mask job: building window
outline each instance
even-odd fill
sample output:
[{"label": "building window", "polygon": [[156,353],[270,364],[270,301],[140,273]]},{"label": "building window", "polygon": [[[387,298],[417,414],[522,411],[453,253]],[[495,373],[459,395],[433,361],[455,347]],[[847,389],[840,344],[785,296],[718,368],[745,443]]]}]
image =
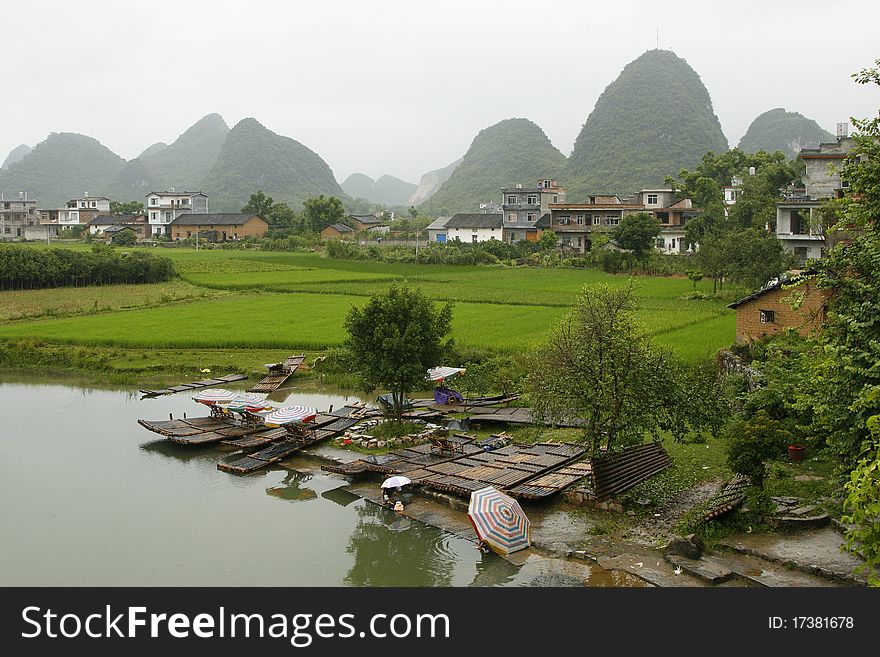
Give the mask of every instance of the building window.
[{"label": "building window", "polygon": [[528,213],[527,216],[527,220],[530,222],[536,222],[537,220],[537,214],[535,213]]},{"label": "building window", "polygon": [[602,221],[602,217],[598,215],[594,215],[592,218],[592,224],[596,226],[601,225]]},{"label": "building window", "polygon": [[513,205],[517,204],[517,196],[515,195],[507,195],[507,201],[506,201],[508,205]]},{"label": "building window", "polygon": [[558,195],[554,195],[553,198],[553,203],[558,203]]},{"label": "building window", "polygon": [[771,324],[775,323],[775,311],[771,310],[760,310],[760,322],[763,324]]},{"label": "building window", "polygon": [[613,226],[615,226],[619,224],[619,217],[617,216],[606,216],[606,225]]},{"label": "building window", "polygon": [[580,214],[576,216],[576,221],[577,225],[584,225],[584,215]]},{"label": "building window", "polygon": [[150,216],[151,221],[157,221],[158,219],[158,212],[152,212],[151,211]]},{"label": "building window", "polygon": [[515,222],[517,217],[518,216],[514,213],[508,213],[507,217],[507,221],[510,222]]},{"label": "building window", "polygon": [[529,194],[527,197],[527,204],[538,204],[538,195],[534,194]]},{"label": "building window", "polygon": [[172,212],[165,212],[164,217],[166,222],[170,222],[172,219]]},{"label": "building window", "polygon": [[180,201],[181,205],[189,205],[189,199],[185,198]]},{"label": "building window", "polygon": [[149,205],[152,206],[156,206],[160,203],[158,203],[158,198],[154,197],[151,197],[149,200]]},{"label": "building window", "polygon": [[561,225],[569,225],[571,220],[570,215],[560,215],[558,218],[558,224]]},{"label": "building window", "polygon": [[96,208],[96,202],[94,201],[92,201],[90,205],[91,205],[92,208]]},{"label": "building window", "polygon": [[544,180],[543,183],[544,188],[550,188],[552,185],[552,181],[548,179],[546,180]]},{"label": "building window", "polygon": [[478,236],[477,234],[473,234],[472,237],[472,243],[477,243],[478,241]]},{"label": "building window", "polygon": [[648,194],[646,203],[649,205],[657,205],[658,203],[658,195],[656,194]]}]

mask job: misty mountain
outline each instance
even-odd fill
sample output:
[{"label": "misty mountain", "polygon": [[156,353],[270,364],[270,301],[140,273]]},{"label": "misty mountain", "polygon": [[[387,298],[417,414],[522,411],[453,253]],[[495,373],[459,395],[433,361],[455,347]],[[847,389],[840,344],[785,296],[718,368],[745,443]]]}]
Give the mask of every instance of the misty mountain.
[{"label": "misty mountain", "polygon": [[428,172],[422,175],[417,189],[406,202],[406,205],[418,205],[430,198],[451,175],[457,166],[462,162],[462,158],[459,159],[443,168]]},{"label": "misty mountain", "polygon": [[409,183],[389,175],[384,175],[375,181],[365,174],[353,173],[341,185],[342,189],[353,198],[362,198],[374,203],[382,204],[388,206],[405,205],[418,188],[415,184]]},{"label": "misty mountain", "polygon": [[710,96],[699,76],[684,60],[667,50],[651,50],[627,65],[616,79],[601,94],[575,142],[563,179],[566,184],[568,201],[575,202],[590,193],[631,193],[645,187],[661,185],[667,175],[673,175],[683,168],[693,168],[706,151],[722,152],[728,150],[728,142],[714,113]]},{"label": "misty mountain", "polygon": [[152,146],[139,156],[150,175],[153,184],[164,189],[197,190],[215,164],[229,132],[229,127],[219,114],[211,113],[202,118],[184,132],[171,144],[163,148],[157,148],[158,144]]},{"label": "misty mountain", "polygon": [[523,118],[512,118],[500,122],[481,131],[475,138],[461,162],[443,184],[421,207],[424,212],[435,215],[477,211],[481,202],[500,202],[501,196],[500,188],[506,184],[535,184],[540,178],[558,178],[565,165],[565,157],[550,141],[541,128],[531,121]]},{"label": "misty mountain", "polygon": [[126,164],[124,160],[93,138],[78,133],[53,133],[18,162],[9,168],[0,171],[0,191],[10,195],[23,191],[31,197],[39,200],[41,207],[48,208],[63,206],[68,200],[80,197],[86,192],[93,196],[109,196],[109,186]]},{"label": "misty mountain", "polygon": [[209,195],[209,208],[213,211],[237,212],[248,202],[250,195],[260,190],[277,200],[286,202],[295,208],[299,208],[304,200],[321,195],[334,195],[344,200],[348,198],[335,179],[331,169],[322,158],[301,143],[270,131],[253,118],[246,118],[239,122],[228,134],[216,162],[201,186],[201,190]]},{"label": "misty mountain", "polygon": [[162,142],[158,142],[153,144],[143,151],[136,159],[138,159],[151,156],[156,154],[163,150],[168,148],[168,144]]},{"label": "misty mountain", "polygon": [[782,150],[790,160],[803,148],[817,148],[820,142],[835,141],[835,136],[820,127],[817,122],[795,112],[789,112],[782,108],[775,108],[761,114],[751,124],[737,147],[746,152],[752,153],[762,150],[770,152]]},{"label": "misty mountain", "polygon": [[8,155],[0,168],[0,170],[9,168],[13,164],[21,160],[33,150],[31,147],[25,144],[21,144],[13,149]]}]

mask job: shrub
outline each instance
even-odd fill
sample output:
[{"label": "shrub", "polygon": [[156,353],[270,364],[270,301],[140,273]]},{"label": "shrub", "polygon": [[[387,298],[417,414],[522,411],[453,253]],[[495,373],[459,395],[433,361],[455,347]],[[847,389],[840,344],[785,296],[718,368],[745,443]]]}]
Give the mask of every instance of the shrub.
[{"label": "shrub", "polygon": [[749,477],[753,485],[762,487],[767,475],[765,461],[781,456],[792,441],[792,435],[783,422],[771,418],[765,410],[760,410],[751,418],[734,422],[728,431],[729,442],[727,463],[735,473]]}]

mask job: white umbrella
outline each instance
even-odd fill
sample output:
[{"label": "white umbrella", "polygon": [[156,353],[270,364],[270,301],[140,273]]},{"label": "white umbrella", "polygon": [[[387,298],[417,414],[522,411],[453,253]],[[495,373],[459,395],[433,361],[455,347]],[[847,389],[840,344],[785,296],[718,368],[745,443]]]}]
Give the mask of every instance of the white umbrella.
[{"label": "white umbrella", "polygon": [[394,476],[387,479],[382,483],[381,488],[392,488],[401,487],[408,484],[412,483],[410,479],[404,476]]}]

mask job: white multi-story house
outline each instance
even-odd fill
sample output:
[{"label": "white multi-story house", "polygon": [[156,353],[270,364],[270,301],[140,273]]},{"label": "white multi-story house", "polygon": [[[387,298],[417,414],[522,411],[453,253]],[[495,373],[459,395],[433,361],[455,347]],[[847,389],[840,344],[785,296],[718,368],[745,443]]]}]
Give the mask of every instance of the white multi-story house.
[{"label": "white multi-story house", "polygon": [[838,124],[838,137],[836,142],[822,143],[815,149],[802,149],[799,155],[805,165],[804,184],[803,189],[789,190],[782,201],[777,204],[776,223],[776,236],[783,244],[785,249],[793,253],[800,264],[809,259],[821,258],[826,246],[826,234],[819,215],[820,206],[830,199],[842,197],[847,187],[847,182],[841,178],[841,170],[846,159],[854,147],[854,140],[848,136],[848,123]]},{"label": "white multi-story house", "polygon": [[96,197],[91,196],[86,192],[83,197],[69,200],[62,209],[39,209],[39,226],[38,233],[27,237],[32,238],[45,238],[51,236],[57,236],[62,229],[85,226],[96,217],[110,212],[110,199],[102,196]]},{"label": "white multi-story house", "polygon": [[187,213],[206,214],[208,210],[207,195],[202,192],[176,191],[172,188],[171,190],[159,192],[153,191],[146,195],[145,210],[149,226],[149,234],[154,237],[160,235],[170,235],[170,223],[180,216]]}]

